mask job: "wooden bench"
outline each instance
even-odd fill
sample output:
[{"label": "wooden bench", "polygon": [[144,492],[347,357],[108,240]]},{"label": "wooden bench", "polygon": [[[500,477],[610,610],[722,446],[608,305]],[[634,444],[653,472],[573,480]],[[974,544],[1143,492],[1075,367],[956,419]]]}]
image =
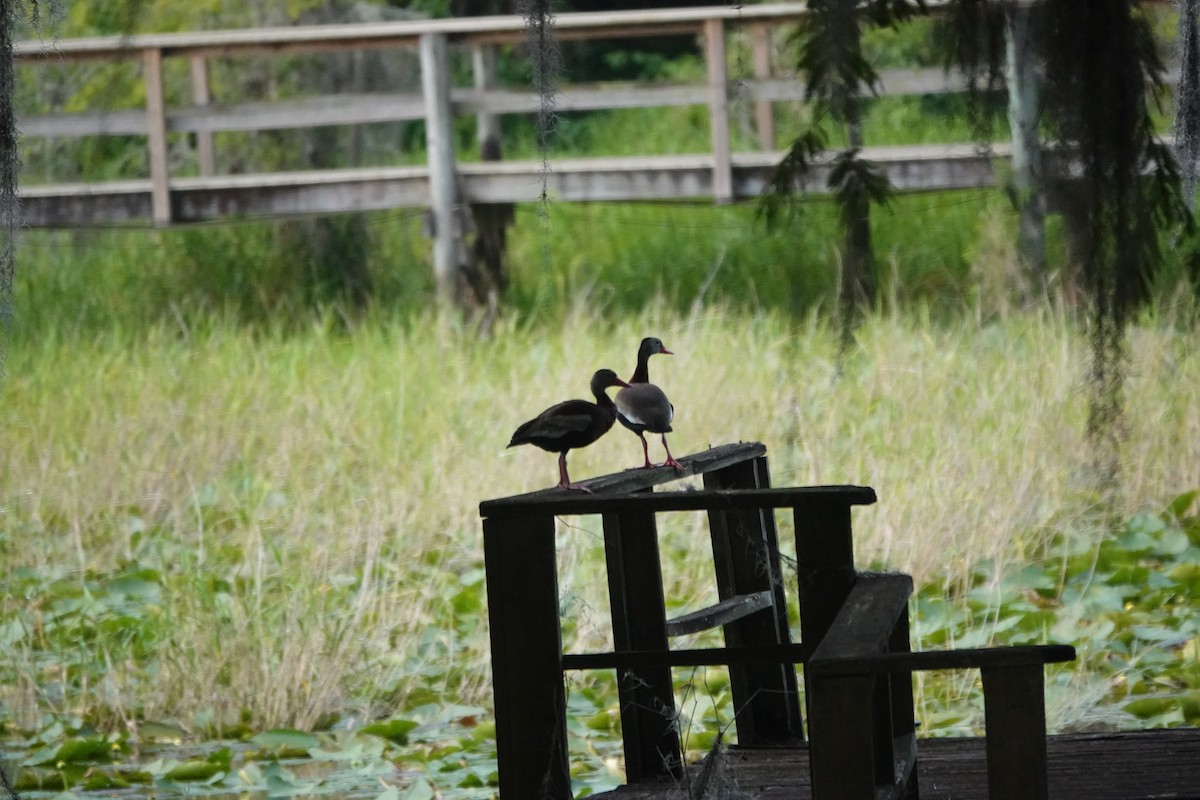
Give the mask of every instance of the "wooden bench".
[{"label": "wooden bench", "polygon": [[[764,445],[739,442],[681,458],[686,474],[703,474],[704,490],[652,491],[656,485],[682,477],[670,468],[628,470],[585,482],[592,493],[547,490],[481,503],[490,620],[500,794],[503,800],[571,798],[566,732],[565,670],[617,669],[627,782],[633,784],[680,776],[683,756],[674,716],[672,668],[705,665],[729,666],[739,747],[804,745],[805,739],[795,665],[804,664],[814,800],[916,797],[912,671],[976,666],[983,670],[989,733],[989,781],[995,797],[1045,797],[1045,724],[1041,693],[1043,664],[1074,657],[1071,648],[1005,648],[924,653],[909,652],[907,603],[913,587],[909,576],[865,576],[854,571],[851,507],[876,502],[873,489],[855,486],[771,488]],[[597,653],[562,653],[555,541],[556,516],[602,515],[614,651]],[[655,525],[657,513],[707,511],[719,603],[668,621]],[[795,525],[801,642],[791,642],[774,519],[776,509],[791,509]],[[724,630],[724,648],[670,649],[671,637],[718,626]],[[1032,771],[1012,779],[1000,774],[1016,765]]]}]

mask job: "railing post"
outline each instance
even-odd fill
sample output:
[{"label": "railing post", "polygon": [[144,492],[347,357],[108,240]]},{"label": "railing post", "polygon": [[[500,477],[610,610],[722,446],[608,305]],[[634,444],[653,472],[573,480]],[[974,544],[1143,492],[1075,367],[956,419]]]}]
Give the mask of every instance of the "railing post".
[{"label": "railing post", "polygon": [[724,24],[722,19],[708,19],[704,25],[710,124],[713,158],[713,175],[712,179],[714,200],[718,203],[730,203],[733,199],[733,189],[728,110],[728,96]]},{"label": "railing post", "polygon": [[555,523],[552,515],[533,515],[522,518],[506,517],[483,519],[483,541],[489,614],[500,794],[505,799],[567,800],[571,798],[566,725],[566,700],[561,667],[562,653],[555,543]]},{"label": "railing post", "polygon": [[162,70],[162,51],[157,48],[148,48],[143,51],[143,77],[145,85],[148,146],[151,187],[151,206],[153,222],[158,225],[168,224],[171,220],[169,181],[169,168],[166,133],[165,104]]},{"label": "railing post", "polygon": [[[617,653],[641,650],[666,650],[668,646],[665,618],[665,602],[654,512],[641,513],[629,512],[602,515],[608,578],[614,649]],[[665,776],[680,777],[682,768],[682,751],[675,712],[671,668],[664,665],[617,671],[627,781],[631,784]]]},{"label": "railing post", "polygon": [[[725,600],[736,595],[770,591],[774,601],[771,607],[724,626],[725,646],[732,647],[779,644],[790,641],[787,601],[781,570],[776,526],[772,508],[753,510],[713,510],[708,513],[719,599]],[[728,669],[734,699],[739,745],[751,745],[796,741],[804,738],[795,667],[792,663],[730,665]],[[770,488],[767,457],[761,456],[751,461],[746,461],[704,474],[703,485],[706,490]]]},{"label": "railing post", "polygon": [[[207,60],[203,55],[194,54],[189,58],[193,101],[194,105],[200,107],[208,106],[211,101]],[[206,130],[196,131],[196,142],[199,173],[205,176],[215,175],[215,157],[213,132]]]},{"label": "railing post", "polygon": [[457,295],[459,227],[455,212],[457,204],[456,170],[450,97],[450,79],[446,36],[438,33],[423,33],[419,45],[425,113],[427,153],[433,236],[433,264],[439,300],[446,304],[454,304]]},{"label": "railing post", "polygon": [[[751,27],[750,33],[752,53],[752,64],[754,77],[761,81],[771,77],[771,28],[768,24],[760,23]],[[755,126],[760,146],[764,150],[774,150],[776,145],[773,106],[772,101],[759,99],[755,104]]]}]

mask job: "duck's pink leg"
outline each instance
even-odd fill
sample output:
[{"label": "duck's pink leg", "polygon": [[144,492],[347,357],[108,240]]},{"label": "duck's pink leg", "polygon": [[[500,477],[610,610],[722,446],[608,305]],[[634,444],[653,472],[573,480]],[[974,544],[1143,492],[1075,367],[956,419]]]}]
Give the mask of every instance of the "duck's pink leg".
[{"label": "duck's pink leg", "polygon": [[662,443],[668,457],[662,466],[670,466],[681,471],[685,469],[684,465],[673,458],[668,447],[666,434],[662,434]]},{"label": "duck's pink leg", "polygon": [[557,488],[570,489],[577,489],[590,493],[593,491],[580,484],[570,482],[567,470],[566,459],[566,452],[562,452],[559,458],[559,465],[560,479]]},{"label": "duck's pink leg", "polygon": [[643,468],[651,468],[655,465],[650,461],[648,453],[648,444],[644,436],[644,433],[639,432],[639,437],[642,443],[644,452],[644,461]]}]

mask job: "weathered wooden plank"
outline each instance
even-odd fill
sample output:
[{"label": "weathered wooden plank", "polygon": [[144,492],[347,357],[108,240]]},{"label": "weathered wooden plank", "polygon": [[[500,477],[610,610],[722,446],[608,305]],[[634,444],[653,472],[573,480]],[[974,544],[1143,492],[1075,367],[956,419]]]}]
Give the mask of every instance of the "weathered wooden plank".
[{"label": "weathered wooden plank", "polygon": [[500,792],[505,797],[545,797],[551,800],[568,800],[571,796],[565,724],[566,702],[561,670],[561,642],[553,516],[543,515],[519,519],[486,519],[482,526],[488,603]]},{"label": "weathered wooden plank", "polygon": [[[654,512],[617,512],[603,515],[603,524],[614,650],[618,652],[646,650],[666,650],[668,643],[665,616],[665,602]],[[665,776],[678,776],[682,767],[682,750],[674,710],[673,682],[670,667],[663,663],[651,663],[618,671],[618,687],[627,780],[632,783]]]},{"label": "weathered wooden plank", "polygon": [[[758,23],[750,27],[750,42],[752,57],[752,70],[756,82],[770,79],[771,71],[772,28],[764,23]],[[775,119],[771,100],[755,96],[755,128],[760,148],[764,150],[775,150]],[[800,83],[793,80],[794,85]]]},{"label": "weathered wooden plank", "polygon": [[811,656],[814,647],[801,643],[788,643],[773,645],[752,645],[737,647],[713,648],[693,648],[673,650],[662,649],[645,651],[636,651],[563,654],[562,661],[564,670],[620,669],[650,664],[663,664],[675,667],[734,665],[770,661],[795,664],[805,663]]},{"label": "weathered wooden plank", "polygon": [[[200,56],[192,56],[189,60],[193,104],[198,107],[207,108],[211,101],[207,58]],[[200,175],[212,175],[216,172],[213,133],[208,131],[196,132],[197,159]],[[168,114],[167,125],[170,130],[170,115]]]},{"label": "weathered wooden plank", "polygon": [[159,49],[149,48],[143,52],[143,77],[146,91],[145,112],[147,131],[150,174],[151,214],[155,225],[169,224],[171,218],[169,166],[165,122],[165,100],[162,69],[162,53]]},{"label": "weathered wooden plank", "polygon": [[913,589],[912,577],[904,574],[886,575],[864,575],[857,577],[834,621],[820,641],[809,668],[813,673],[840,674],[853,674],[849,670],[833,668],[823,669],[827,661],[837,663],[850,659],[866,662],[886,650],[891,634],[899,616],[907,614],[907,605]]},{"label": "weathered wooden plank", "polygon": [[826,676],[810,675],[806,672],[807,698],[809,713],[809,749],[813,800],[875,800],[875,740],[872,734],[873,676]]},{"label": "weathered wooden plank", "polygon": [[[170,109],[166,113],[166,130],[184,132],[211,132],[283,129],[421,120],[426,110],[420,93],[374,92],[321,95],[289,100],[255,101],[232,104],[207,104],[194,97],[195,107]],[[711,90],[704,84],[672,84],[637,82],[565,84],[556,98],[556,109],[563,112],[613,109],[652,108],[706,104]],[[147,129],[143,112],[115,110],[23,116],[18,120],[23,136],[85,136],[105,134],[145,135]],[[536,112],[541,101],[527,90],[491,86],[451,89],[451,103],[454,114],[499,114]],[[928,94],[962,90],[964,84],[939,70],[887,70],[880,76],[887,94]],[[741,81],[738,88],[755,101],[760,115],[774,101],[799,101],[805,99],[805,85],[791,78],[756,78]],[[204,56],[192,55],[191,65],[208,63]],[[489,45],[477,45],[476,53],[488,51]],[[764,150],[774,150],[774,142],[762,145]]]},{"label": "weathered wooden plank", "polygon": [[725,28],[722,19],[710,19],[705,22],[704,29],[706,71],[709,95],[708,100],[710,135],[713,163],[712,194],[717,203],[730,203],[733,199],[732,168],[728,113],[728,92],[726,68]]},{"label": "weathered wooden plank", "polygon": [[729,597],[705,608],[675,617],[667,621],[667,632],[669,637],[676,637],[699,632],[730,624],[756,612],[773,607],[773,597],[770,591],[761,591],[748,594],[741,594]]},{"label": "weathered wooden plank", "polygon": [[[1197,800],[1200,796],[1194,768],[1200,763],[1200,728],[1180,728],[1118,733],[1050,735],[1047,741],[1050,796],[1058,800]],[[919,758],[916,767],[922,800],[988,800],[984,739],[956,737],[918,740]],[[733,748],[723,754],[723,763],[740,790],[759,800],[791,800],[811,796],[807,748]],[[626,786],[593,796],[599,800],[668,800],[679,795],[680,787],[672,786]]]},{"label": "weathered wooden plank", "polygon": [[[625,494],[677,480],[681,477],[702,474],[761,456],[767,451],[764,444],[756,442],[737,442],[717,446],[677,459],[685,466],[682,471],[666,467],[629,469],[579,482],[594,494]],[[529,503],[567,498],[579,498],[579,494],[554,488],[482,502],[480,506],[480,514],[484,515],[508,508],[525,508]]]},{"label": "weathered wooden plank", "polygon": [[810,669],[829,674],[850,674],[902,672],[1018,666],[1032,664],[1042,665],[1075,660],[1075,648],[1069,645],[1051,644],[978,648],[904,653],[892,652],[860,657],[855,656],[833,659],[817,655]]},{"label": "weathered wooden plank", "polygon": [[848,513],[850,506],[871,504],[875,501],[874,492],[868,487],[846,486],[802,487],[779,489],[710,491],[702,492],[690,490],[628,495],[576,495],[516,502],[505,500],[486,501],[481,506],[481,515],[486,516],[525,514],[534,509],[559,515],[598,514],[620,511],[689,511],[719,509],[786,508],[804,508],[807,513],[815,509]]},{"label": "weathered wooden plank", "polygon": [[[263,217],[379,210],[401,207],[426,207],[429,203],[428,171],[423,167],[376,167],[366,168],[181,178],[171,180],[174,222],[199,222],[231,217]],[[547,182],[552,197],[561,202],[676,200],[712,197],[712,157],[700,155],[557,160]],[[917,191],[992,186],[996,178],[994,160],[968,147],[936,146],[921,148],[864,148],[864,158],[874,158],[900,191]],[[24,223],[34,227],[88,226],[147,218],[121,206],[115,195],[127,194],[137,181],[22,186]],[[540,194],[540,161],[459,163],[461,201],[468,203],[515,203],[536,201]],[[779,154],[738,154],[733,156],[734,192],[738,198],[756,197],[768,185]],[[825,193],[828,165],[818,165],[802,190],[814,194]],[[67,199],[85,197],[80,203],[61,206]],[[1003,159],[1004,147],[997,147],[997,159]]]},{"label": "weathered wooden plank", "polygon": [[[769,601],[761,613],[746,615],[726,625],[723,632],[726,646],[767,645],[790,642],[790,630],[774,514],[769,508],[726,511],[713,509],[708,514],[718,595],[723,598],[755,592],[766,595]],[[764,744],[803,740],[804,736],[795,666],[790,663],[765,662],[730,668],[730,679],[737,715],[738,741],[743,744]],[[767,457],[761,457],[704,474],[705,491],[770,488]]]},{"label": "weathered wooden plank", "polygon": [[1042,663],[1017,666],[991,666],[982,668],[984,690],[987,762],[989,796],[996,798],[1012,797],[1024,800],[1048,800],[1048,775],[1044,702],[1044,680]]},{"label": "weathered wooden plank", "polygon": [[[413,43],[424,33],[438,33],[457,41],[477,41],[480,36],[503,36],[505,41],[520,41],[525,29],[523,17],[512,15],[286,27],[121,36],[107,36],[57,40],[51,44],[36,39],[15,43],[14,55],[21,59],[43,56],[64,60],[111,58],[151,47],[174,53],[195,49],[228,54],[269,52],[288,45],[298,49],[334,44],[345,47]],[[740,7],[723,6],[607,12],[579,12],[555,14],[556,33],[563,38],[608,35],[624,30],[628,35],[649,36],[661,35],[664,31],[698,31],[706,19],[722,19],[743,23],[765,20],[785,21],[798,19],[806,13],[803,4],[777,3]]]}]

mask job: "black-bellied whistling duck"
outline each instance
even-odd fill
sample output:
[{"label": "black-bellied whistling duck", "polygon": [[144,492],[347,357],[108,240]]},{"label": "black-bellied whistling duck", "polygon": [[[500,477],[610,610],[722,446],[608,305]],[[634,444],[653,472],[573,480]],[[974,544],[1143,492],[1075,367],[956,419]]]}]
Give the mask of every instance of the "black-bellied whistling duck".
[{"label": "black-bellied whistling duck", "polygon": [[606,394],[606,389],[613,386],[628,387],[627,383],[619,378],[612,369],[601,369],[594,373],[590,383],[591,390],[597,402],[575,399],[562,402],[550,407],[534,418],[524,423],[514,432],[508,445],[532,444],[547,451],[559,453],[559,488],[586,489],[569,481],[566,458],[569,450],[585,447],[596,441],[612,427],[618,413],[612,399]]},{"label": "black-bellied whistling duck", "polygon": [[646,337],[639,346],[637,366],[628,386],[619,390],[615,398],[618,418],[623,425],[638,435],[642,442],[645,468],[653,467],[648,455],[648,445],[644,435],[645,431],[661,434],[667,458],[663,465],[682,470],[684,466],[674,459],[667,444],[666,432],[672,432],[673,406],[663,391],[657,386],[649,382],[648,363],[650,356],[658,353],[672,355],[659,338]]}]

